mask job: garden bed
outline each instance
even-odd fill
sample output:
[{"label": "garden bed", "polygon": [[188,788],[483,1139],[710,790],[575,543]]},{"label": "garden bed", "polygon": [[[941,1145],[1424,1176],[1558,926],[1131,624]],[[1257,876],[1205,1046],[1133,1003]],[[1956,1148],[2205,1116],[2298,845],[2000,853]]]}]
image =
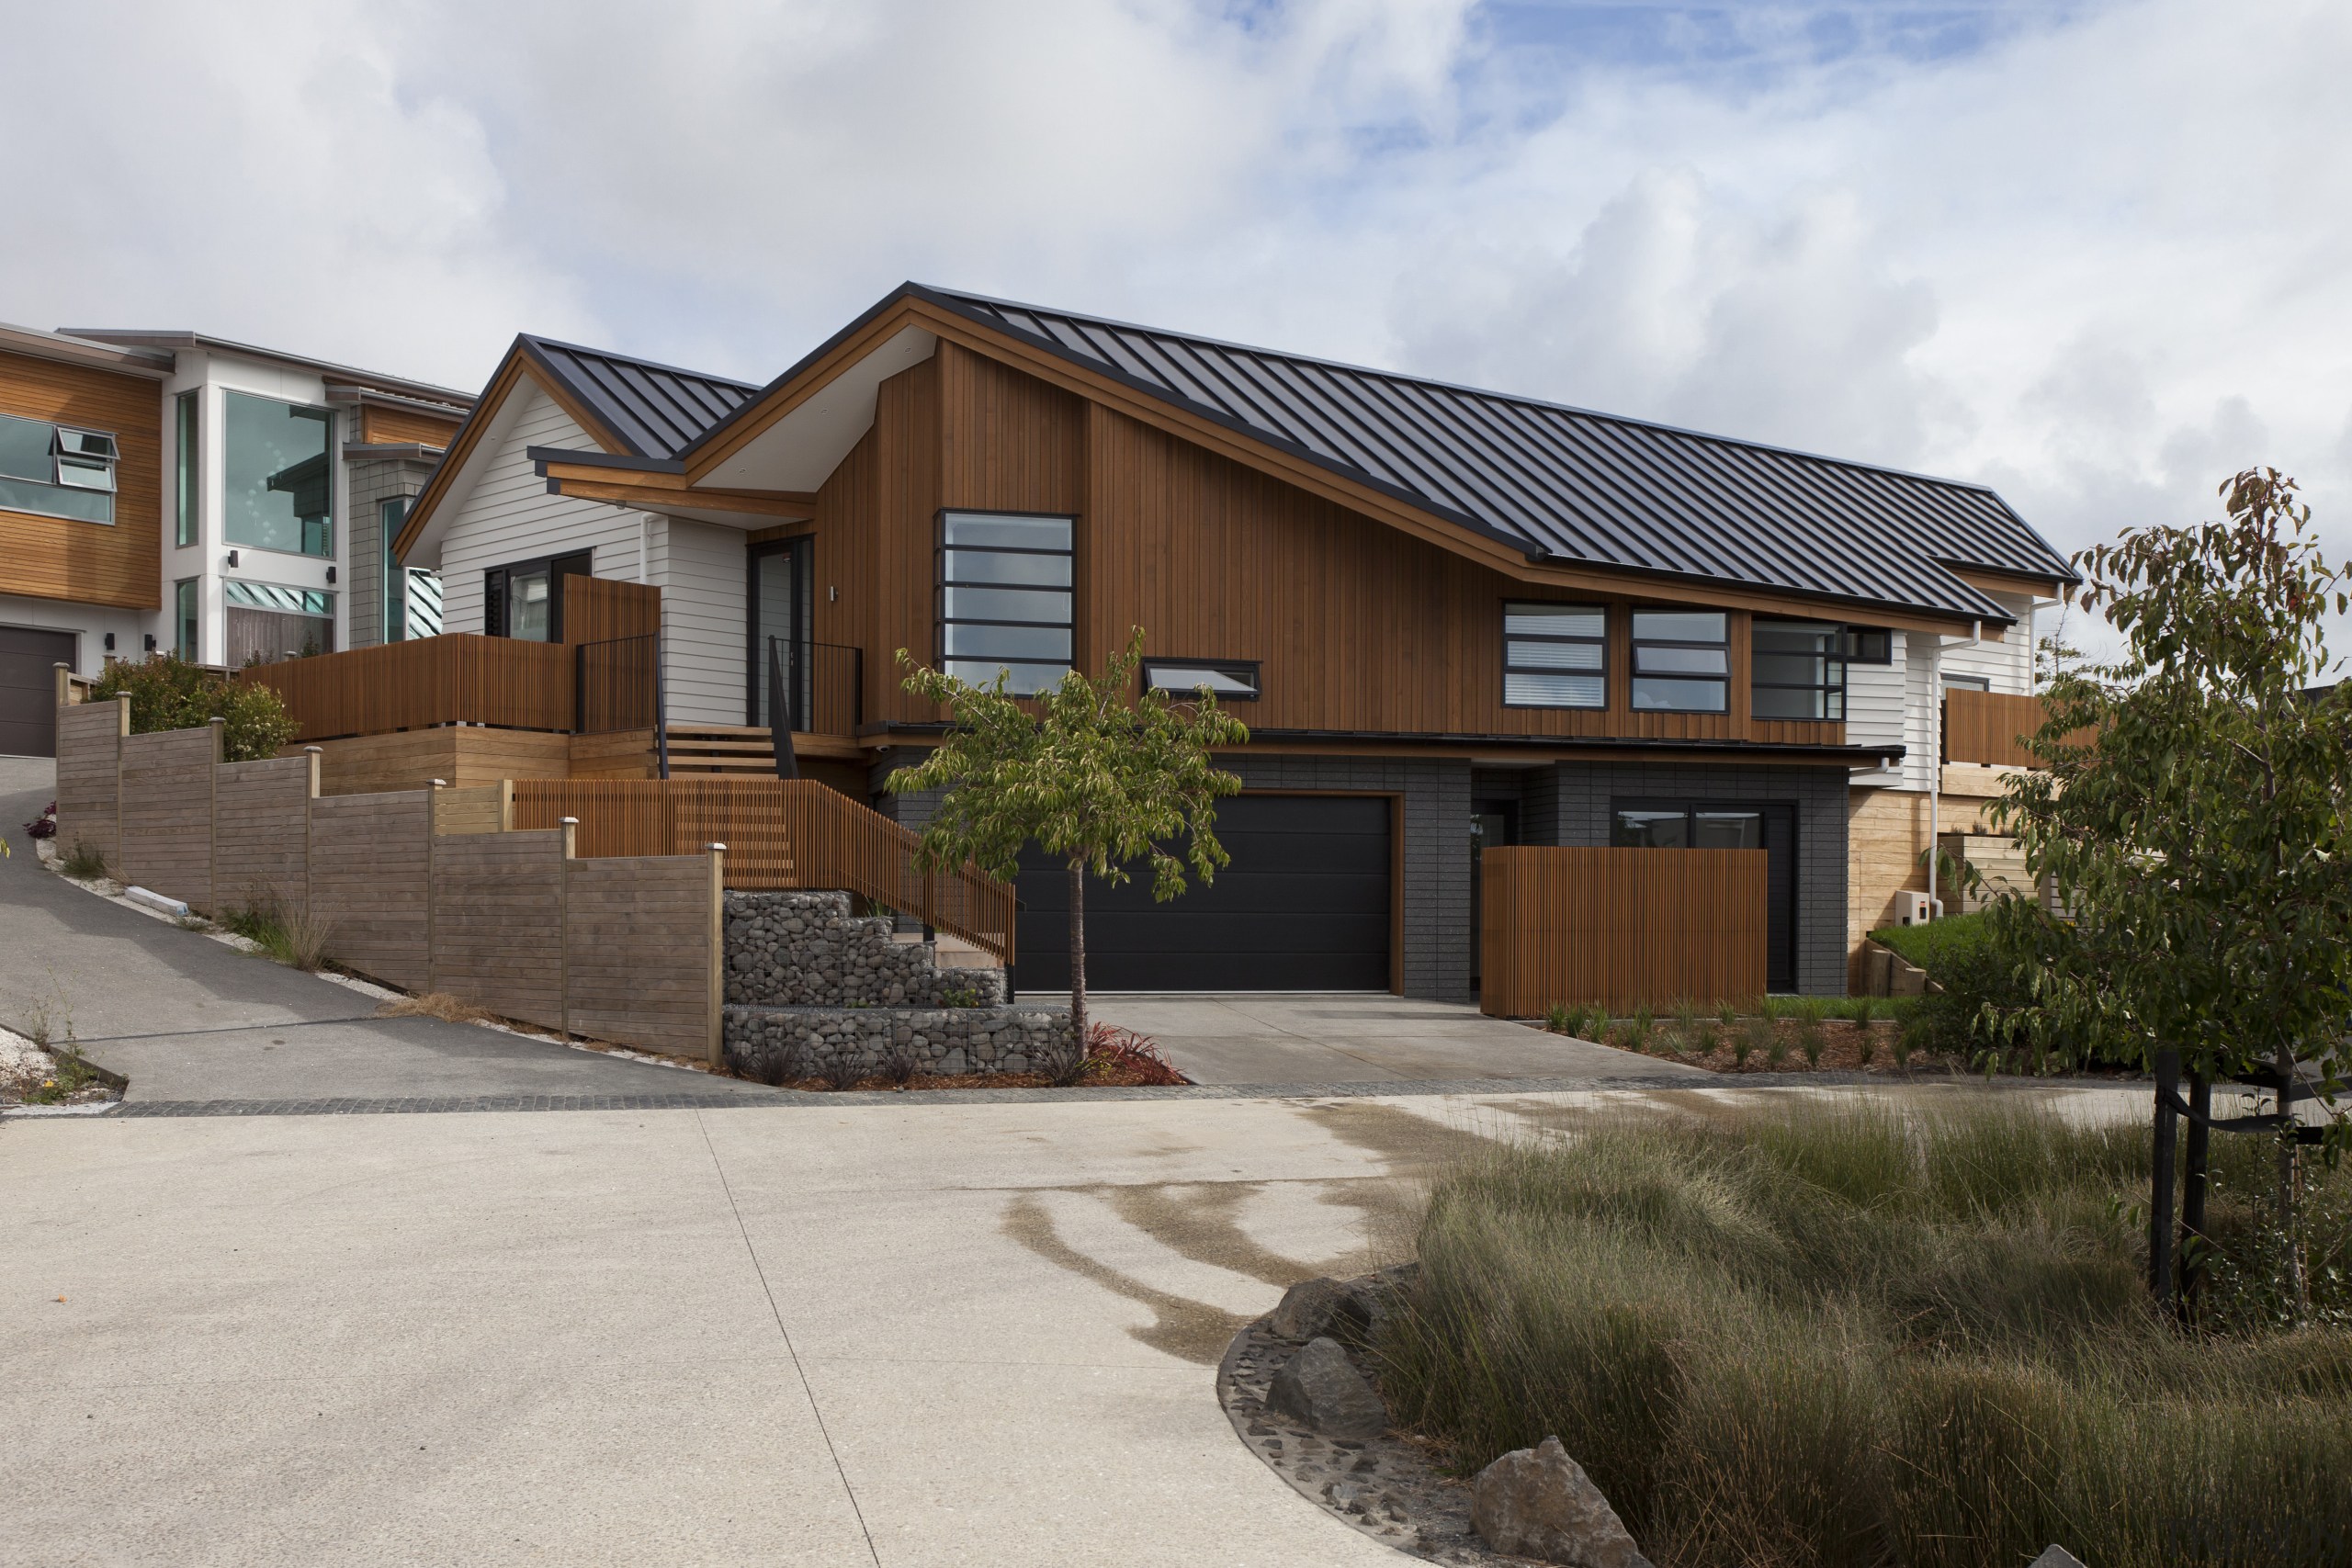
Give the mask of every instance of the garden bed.
[{"label": "garden bed", "polygon": [[1546,1019],[1526,1021],[1531,1026],[1724,1074],[1823,1072],[1950,1076],[1968,1070],[1965,1059],[1922,1043],[1923,1032],[1912,1025],[1907,1006],[1891,998],[1772,998],[1764,1011],[1734,1009],[1662,1015],[1645,1012],[1613,1018],[1599,1008],[1555,1008]]},{"label": "garden bed", "polygon": [[2029,1561],[2054,1541],[2098,1568],[2352,1561],[2352,1172],[2312,1168],[2304,1218],[2314,1284],[2311,1326],[2282,1331],[2270,1255],[2265,1139],[2217,1139],[2211,1259],[2196,1329],[2187,1332],[2154,1304],[2143,1284],[2149,1137],[2144,1121],[2082,1127],[2044,1110],[1989,1100],[1927,1115],[1850,1103],[1598,1118],[1567,1140],[1478,1149],[1438,1181],[1419,1231],[1419,1269],[1380,1332],[1376,1362],[1393,1421],[1435,1444],[1458,1476],[1555,1433],[1661,1568],[1805,1563],[1826,1568],[1958,1568]]}]

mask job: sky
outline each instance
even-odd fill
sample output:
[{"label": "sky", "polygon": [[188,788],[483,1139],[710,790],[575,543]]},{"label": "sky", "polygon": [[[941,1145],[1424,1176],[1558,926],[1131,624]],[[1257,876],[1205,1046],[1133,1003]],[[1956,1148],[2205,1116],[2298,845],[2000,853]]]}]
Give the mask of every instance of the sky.
[{"label": "sky", "polygon": [[2332,553],[2352,551],[2352,7],[2292,0],[1690,6],[1655,0],[413,0],[126,5],[0,0],[10,60],[0,119],[18,197],[0,211],[0,320],[28,325],[179,327],[470,389],[522,330],[763,382],[905,277],[1467,383],[1990,484],[2063,549],[2219,513],[2216,488],[2237,468],[2267,463],[2300,477]]}]

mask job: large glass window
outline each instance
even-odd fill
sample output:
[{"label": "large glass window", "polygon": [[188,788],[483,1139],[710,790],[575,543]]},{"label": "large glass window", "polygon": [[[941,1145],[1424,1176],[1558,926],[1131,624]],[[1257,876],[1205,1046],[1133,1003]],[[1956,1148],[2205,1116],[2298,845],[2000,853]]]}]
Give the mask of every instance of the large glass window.
[{"label": "large glass window", "polygon": [[565,577],[593,575],[593,551],[581,551],[562,556],[516,563],[487,570],[484,581],[484,631],[489,635],[542,641],[563,641],[562,581]]},{"label": "large glass window", "polygon": [[1596,708],[1606,707],[1606,609],[1600,606],[1509,602],[1504,606],[1505,657],[1504,705]]},{"label": "large glass window", "polygon": [[8,415],[0,415],[0,508],[104,525],[113,523],[118,453],[115,438],[110,434]]},{"label": "large glass window", "polygon": [[1721,612],[1668,611],[1635,611],[1633,616],[1632,706],[1637,711],[1721,713],[1727,711],[1728,670],[1727,615]]},{"label": "large glass window", "polygon": [[1761,811],[1684,807],[1666,807],[1621,808],[1615,811],[1611,842],[1617,847],[1724,849],[1765,849],[1764,818]]},{"label": "large glass window", "polygon": [[182,660],[193,661],[198,658],[198,580],[191,579],[176,582],[175,596],[175,651]]},{"label": "large glass window", "polygon": [[229,544],[320,557],[334,555],[330,449],[332,412],[232,391],[224,393],[224,536]]},{"label": "large glass window", "polygon": [[175,545],[186,547],[198,543],[200,509],[198,402],[201,391],[193,389],[180,393],[175,400]]},{"label": "large glass window", "polygon": [[406,514],[408,498],[391,498],[379,503],[379,530],[382,546],[383,610],[383,640],[388,643],[403,640],[405,633],[407,590],[406,574],[394,549],[395,538]]},{"label": "large glass window", "polygon": [[1753,624],[1753,716],[1761,719],[1819,720],[1839,721],[1844,718],[1846,628],[1833,624],[1758,619]]},{"label": "large glass window", "polygon": [[1031,695],[1057,682],[1070,670],[1072,656],[1072,520],[1066,518],[949,512],[944,514],[941,554],[941,653],[943,671],[975,683],[991,682],[1001,670],[1008,672],[1011,692]]}]

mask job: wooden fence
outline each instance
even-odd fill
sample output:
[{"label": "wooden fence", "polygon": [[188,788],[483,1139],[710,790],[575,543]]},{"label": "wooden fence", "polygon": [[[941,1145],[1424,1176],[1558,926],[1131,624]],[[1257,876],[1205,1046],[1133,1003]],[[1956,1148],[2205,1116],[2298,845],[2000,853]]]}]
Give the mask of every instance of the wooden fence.
[{"label": "wooden fence", "polygon": [[318,752],[259,761],[218,763],[220,727],[130,736],[126,705],[114,703],[60,708],[59,843],[85,844],[107,857],[109,873],[217,916],[252,908],[323,922],[329,956],[349,969],[412,991],[443,991],[499,1016],[661,1052],[718,1060],[722,1025],[724,863],[716,851],[581,860],[571,829],[514,832],[511,785],[319,796]]},{"label": "wooden fence", "polygon": [[[2023,741],[2038,734],[2044,721],[2044,703],[2040,695],[1999,694],[1958,688],[1946,691],[1941,728],[1943,741],[1941,761],[2016,768],[2034,768],[2041,765]],[[2065,745],[2086,746],[2096,739],[2097,730],[2085,728],[2064,737]]]},{"label": "wooden fence", "polygon": [[274,689],[300,727],[295,739],[300,741],[377,734],[461,722],[528,729],[570,730],[575,722],[574,651],[569,646],[455,632],[440,636],[253,666],[240,672],[240,678]]},{"label": "wooden fence", "polygon": [[1768,853],[1760,850],[1671,850],[1639,848],[1517,847],[1487,850],[1481,856],[1481,1010],[1506,1018],[1539,1015],[1553,1003],[1667,1007],[1686,998],[1702,1005],[1758,998],[1767,991]]},{"label": "wooden fence", "polygon": [[1009,966],[1013,958],[1013,887],[970,866],[926,874],[914,863],[918,835],[820,783],[767,779],[677,778],[667,780],[514,780],[514,825],[518,830],[551,827],[565,816],[577,818],[582,852],[600,856],[678,854],[713,841],[727,845],[727,886],[743,890],[842,889],[852,892],[988,950]]}]

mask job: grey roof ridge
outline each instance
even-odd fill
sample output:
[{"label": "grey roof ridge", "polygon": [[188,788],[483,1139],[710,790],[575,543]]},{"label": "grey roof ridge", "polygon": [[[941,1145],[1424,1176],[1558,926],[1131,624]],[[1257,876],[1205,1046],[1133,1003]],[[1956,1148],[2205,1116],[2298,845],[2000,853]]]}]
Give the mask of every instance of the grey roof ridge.
[{"label": "grey roof ridge", "polygon": [[1984,493],[1996,499],[2014,516],[2018,515],[1991,485],[1979,481],[1955,479],[1866,460],[1835,457],[1807,449],[1674,424],[1645,417],[1610,412],[1578,405],[1429,377],[1256,345],[1068,310],[910,282],[904,288],[941,300],[967,300],[991,307],[1058,316],[1091,325],[1187,342],[1234,353],[1275,358],[1337,371],[1422,386],[1448,392],[1560,412],[1711,442]]},{"label": "grey roof ridge", "polygon": [[759,385],[716,374],[649,359],[636,355],[599,348],[527,333],[517,333],[517,339],[541,349],[556,349],[633,365],[648,370],[659,371],[734,387],[752,393],[762,389]]}]

